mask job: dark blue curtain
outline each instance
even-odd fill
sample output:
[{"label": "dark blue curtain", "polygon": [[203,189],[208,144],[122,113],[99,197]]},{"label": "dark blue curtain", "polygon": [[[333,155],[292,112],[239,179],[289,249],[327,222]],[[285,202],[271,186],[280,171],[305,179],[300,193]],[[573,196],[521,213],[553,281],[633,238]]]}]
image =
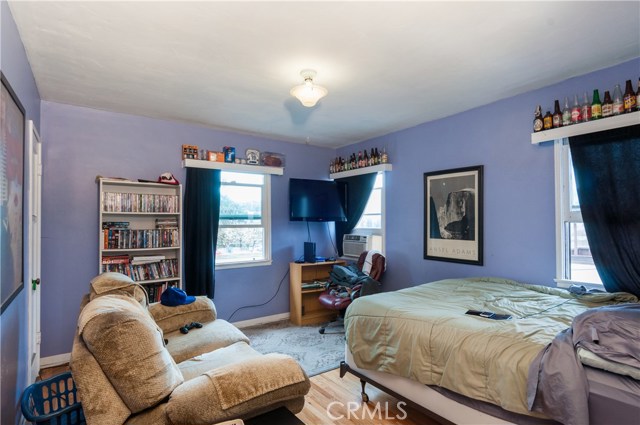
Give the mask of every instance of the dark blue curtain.
[{"label": "dark blue curtain", "polygon": [[374,185],[377,173],[369,173],[335,180],[340,185],[346,185],[347,190],[346,203],[347,209],[346,213],[347,221],[343,222],[335,222],[336,234],[336,242],[339,255],[343,256],[342,244],[343,236],[350,233],[359,221],[364,211]]},{"label": "dark blue curtain", "polygon": [[215,290],[215,255],[217,243],[220,208],[220,198],[221,174],[220,170],[193,168],[187,168],[184,207],[184,289],[190,295],[205,295],[210,298],[214,298]]},{"label": "dark blue curtain", "polygon": [[605,288],[608,292],[625,291],[640,297],[640,124],[622,128],[573,137],[569,139],[579,201],[587,237],[594,261]]}]

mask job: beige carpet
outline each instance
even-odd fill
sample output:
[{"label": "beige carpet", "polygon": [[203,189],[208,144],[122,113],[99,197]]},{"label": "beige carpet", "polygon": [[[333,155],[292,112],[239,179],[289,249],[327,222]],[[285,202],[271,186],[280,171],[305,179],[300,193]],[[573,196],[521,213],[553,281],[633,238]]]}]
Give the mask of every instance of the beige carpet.
[{"label": "beige carpet", "polygon": [[339,367],[340,361],[344,360],[345,340],[344,333],[323,335],[318,332],[320,326],[296,326],[287,321],[240,329],[251,339],[251,347],[264,354],[275,352],[289,355],[298,361],[309,376],[313,376]]}]

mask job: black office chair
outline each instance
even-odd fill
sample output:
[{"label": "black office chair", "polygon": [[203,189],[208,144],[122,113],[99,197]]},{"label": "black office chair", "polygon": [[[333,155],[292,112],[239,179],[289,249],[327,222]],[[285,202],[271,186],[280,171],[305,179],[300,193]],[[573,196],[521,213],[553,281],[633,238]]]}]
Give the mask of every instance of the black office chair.
[{"label": "black office chair", "polygon": [[[343,327],[344,323],[344,315],[348,306],[358,297],[375,293],[380,292],[380,280],[386,268],[386,261],[384,256],[378,251],[365,251],[360,256],[356,264],[358,270],[368,276],[374,281],[366,280],[362,283],[358,283],[351,287],[340,287],[330,284],[328,288],[320,294],[319,301],[322,306],[330,310],[338,311],[338,318],[320,328],[318,333],[325,334],[328,327]],[[343,333],[343,329],[333,333]]]}]

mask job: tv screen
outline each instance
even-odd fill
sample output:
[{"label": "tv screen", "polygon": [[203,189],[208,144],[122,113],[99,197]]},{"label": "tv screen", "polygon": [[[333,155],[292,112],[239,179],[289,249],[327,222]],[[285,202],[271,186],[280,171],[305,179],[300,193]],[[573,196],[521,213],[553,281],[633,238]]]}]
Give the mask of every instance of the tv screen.
[{"label": "tv screen", "polygon": [[344,185],[338,185],[335,181],[321,180],[298,179],[290,178],[289,191],[290,221],[346,221],[346,215],[343,207],[344,193]]}]

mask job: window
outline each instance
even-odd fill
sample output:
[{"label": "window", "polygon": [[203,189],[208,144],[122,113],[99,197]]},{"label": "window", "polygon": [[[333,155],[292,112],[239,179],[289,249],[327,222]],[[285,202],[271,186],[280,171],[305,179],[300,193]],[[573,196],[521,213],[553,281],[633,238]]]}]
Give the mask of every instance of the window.
[{"label": "window", "polygon": [[377,176],[370,196],[361,218],[354,229],[361,233],[375,234],[382,235],[384,227],[383,202],[384,173],[380,172]]},{"label": "window", "polygon": [[571,284],[603,285],[595,267],[587,239],[581,214],[577,193],[568,139],[562,139],[555,142],[556,186],[556,222],[557,246],[556,250],[557,260],[557,276],[556,280],[560,286],[567,286]]},{"label": "window", "polygon": [[216,257],[216,266],[232,267],[269,264],[271,260],[270,249],[270,175],[221,171],[221,202]]}]

